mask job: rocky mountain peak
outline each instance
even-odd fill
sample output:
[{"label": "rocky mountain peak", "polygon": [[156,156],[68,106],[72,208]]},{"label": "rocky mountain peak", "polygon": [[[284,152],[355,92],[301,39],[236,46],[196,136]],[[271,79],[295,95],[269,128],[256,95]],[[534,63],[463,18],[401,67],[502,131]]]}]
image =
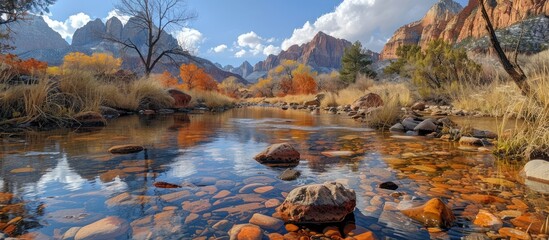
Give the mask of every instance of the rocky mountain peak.
[{"label": "rocky mountain peak", "polygon": [[72,42],[72,46],[81,46],[89,44],[93,44],[98,43],[102,41],[105,35],[106,31],[106,25],[98,18],[93,21],[88,22],[87,24],[80,28],[76,30],[73,36]]},{"label": "rocky mountain peak", "polygon": [[117,18],[116,17],[112,17],[106,21],[106,32],[108,35],[118,39],[122,38],[121,37],[123,26],[122,22]]},{"label": "rocky mountain peak", "polygon": [[[27,15],[24,20],[8,24],[12,31],[11,40],[5,40],[8,45],[16,46],[16,49],[11,53],[20,54],[29,51],[40,49],[56,49],[68,47],[69,45],[61,36],[60,34],[51,29],[41,16]],[[0,31],[2,30],[3,26],[0,26]]]},{"label": "rocky mountain peak", "polygon": [[460,4],[451,0],[441,0],[431,7],[421,22],[424,26],[436,23],[438,21],[448,21],[462,10],[464,8]]}]

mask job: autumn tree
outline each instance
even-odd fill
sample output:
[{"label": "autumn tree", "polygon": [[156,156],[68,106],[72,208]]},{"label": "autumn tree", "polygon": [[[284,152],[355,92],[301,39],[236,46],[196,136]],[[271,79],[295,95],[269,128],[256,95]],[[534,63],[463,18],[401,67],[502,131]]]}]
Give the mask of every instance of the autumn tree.
[{"label": "autumn tree", "polygon": [[275,87],[275,85],[272,78],[270,77],[266,77],[268,78],[260,78],[257,83],[252,86],[251,90],[254,96],[259,97],[274,97]]},{"label": "autumn tree", "polygon": [[344,50],[344,54],[342,58],[342,67],[340,71],[340,76],[343,81],[348,84],[355,83],[356,79],[359,74],[363,74],[370,77],[375,77],[376,73],[369,68],[372,63],[371,59],[363,48],[360,42],[356,41],[354,44]]},{"label": "autumn tree", "polygon": [[5,55],[0,55],[0,75],[9,77],[19,75],[33,75],[42,74],[46,73],[48,66],[46,62],[39,61],[33,58],[27,59],[28,60],[23,60],[12,54]]},{"label": "autumn tree", "polygon": [[145,75],[149,75],[162,58],[171,58],[177,55],[186,55],[187,53],[179,45],[167,46],[161,41],[167,37],[169,32],[175,31],[177,27],[182,27],[190,20],[194,18],[195,14],[189,13],[186,9],[184,0],[121,0],[117,8],[121,15],[131,16],[130,21],[135,30],[144,35],[146,39],[144,44],[137,43],[132,39],[119,39],[114,36],[106,36],[107,39],[120,44],[126,49],[133,50],[138,54],[139,58],[145,69]]},{"label": "autumn tree", "polygon": [[123,61],[119,58],[112,57],[112,54],[104,53],[94,53],[90,56],[83,53],[77,52],[73,52],[68,54],[64,58],[62,67],[64,71],[84,72],[88,72],[95,75],[99,75],[112,74],[119,70]]},{"label": "autumn tree", "polygon": [[180,67],[180,77],[183,81],[182,88],[186,90],[194,90],[194,89],[206,91],[217,91],[217,82],[208,74],[201,68],[192,63],[190,64],[182,64]]},{"label": "autumn tree", "polygon": [[171,72],[165,71],[161,74],[157,74],[154,78],[155,79],[159,82],[165,87],[168,88],[175,87],[179,85],[179,83],[178,79],[171,75],[173,74],[169,73]]},{"label": "autumn tree", "polygon": [[222,81],[218,86],[220,91],[226,95],[231,97],[236,98],[239,96],[239,90],[244,87],[244,84],[240,83],[236,77],[232,76],[230,76]]},{"label": "autumn tree", "polygon": [[312,73],[310,67],[303,64],[299,64],[296,69],[292,70],[292,85],[291,94],[312,94],[316,93],[317,89],[317,85],[313,77],[316,76],[316,73]]}]

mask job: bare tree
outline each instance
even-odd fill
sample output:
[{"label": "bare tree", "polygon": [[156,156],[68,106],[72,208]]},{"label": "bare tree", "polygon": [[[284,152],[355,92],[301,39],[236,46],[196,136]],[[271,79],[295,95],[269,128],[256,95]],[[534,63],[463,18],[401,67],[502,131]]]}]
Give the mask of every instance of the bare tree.
[{"label": "bare tree", "polygon": [[38,13],[48,12],[48,6],[54,3],[56,0],[2,0],[0,3],[0,25],[8,24],[9,23],[14,22],[22,18],[28,11],[32,11]]},{"label": "bare tree", "polygon": [[166,37],[168,33],[176,27],[180,27],[197,16],[193,13],[189,13],[186,8],[184,0],[120,0],[120,4],[116,7],[120,14],[132,17],[130,20],[134,24],[139,32],[143,32],[146,37],[145,45],[141,46],[131,39],[118,39],[112,36],[106,36],[107,39],[120,44],[126,49],[134,50],[138,55],[145,68],[145,74],[148,76],[160,60],[165,57],[170,58],[176,55],[186,55],[187,53],[179,46],[163,46],[160,41]]},{"label": "bare tree", "polygon": [[[527,81],[527,77],[522,69],[516,61],[516,52],[515,55],[515,63],[513,64],[506,55],[501,46],[497,38],[496,33],[487,12],[484,4],[485,0],[478,0],[482,12],[482,16],[486,22],[486,28],[489,34],[489,37],[493,47],[497,54],[499,59],[502,64],[504,69],[511,77],[515,83],[520,89],[523,95],[530,97],[537,100],[534,92],[532,92],[530,86]],[[522,38],[522,32],[521,35]],[[517,46],[518,49],[518,43]]]}]

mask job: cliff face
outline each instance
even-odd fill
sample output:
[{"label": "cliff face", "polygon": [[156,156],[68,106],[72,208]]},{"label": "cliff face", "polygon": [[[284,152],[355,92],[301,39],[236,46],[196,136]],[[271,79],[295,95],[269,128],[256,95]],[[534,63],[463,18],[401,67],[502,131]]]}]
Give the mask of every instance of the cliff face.
[{"label": "cliff face", "polygon": [[[381,54],[381,59],[392,59],[396,58],[396,50],[400,45],[409,44],[415,44],[424,47],[432,40],[441,38],[450,43],[459,43],[465,40],[477,39],[486,35],[485,24],[484,20],[479,9],[478,0],[470,0],[468,4],[465,8],[461,9],[458,4],[450,0],[442,0],[433,6],[422,20],[409,24],[398,29],[390,40],[386,44]],[[498,1],[494,0],[487,0],[486,5],[487,11],[494,26],[497,29],[503,30],[519,24],[528,19],[538,18],[541,25],[547,21],[542,18],[546,18],[549,14],[549,1],[545,0]],[[529,32],[526,37],[539,35],[549,31],[549,27],[545,27],[536,25],[535,29]],[[543,38],[535,38],[538,40],[544,41]],[[536,42],[531,45],[539,45]]]},{"label": "cliff face", "polygon": [[[61,35],[50,28],[41,16],[35,16],[29,15],[27,20],[11,23],[9,27],[13,30],[11,38],[4,43],[17,47],[11,53],[17,54],[40,49],[56,49],[69,47],[69,45],[61,36]],[[0,25],[0,33],[3,29]]]},{"label": "cliff face", "polygon": [[292,60],[309,65],[315,70],[321,72],[328,72],[335,69],[339,69],[341,66],[341,60],[345,48],[351,45],[349,41],[342,39],[338,39],[321,32],[319,32],[310,42],[300,46],[294,45],[286,50],[281,52],[277,55],[269,55],[266,60],[258,63],[254,66],[254,71],[267,71],[279,65],[284,60]]}]

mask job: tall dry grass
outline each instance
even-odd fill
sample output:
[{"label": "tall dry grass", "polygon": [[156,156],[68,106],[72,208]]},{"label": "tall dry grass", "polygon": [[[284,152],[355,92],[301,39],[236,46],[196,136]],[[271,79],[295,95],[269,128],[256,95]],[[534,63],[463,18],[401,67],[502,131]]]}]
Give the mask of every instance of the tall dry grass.
[{"label": "tall dry grass", "polygon": [[194,107],[200,105],[198,104],[203,104],[210,108],[215,108],[230,107],[235,104],[237,100],[225,95],[218,92],[208,91],[193,90],[185,92],[192,97],[191,103],[190,101],[189,106]]},{"label": "tall dry grass", "polygon": [[[468,111],[477,111],[490,116],[497,117],[499,124],[499,138],[497,143],[496,154],[504,158],[518,159],[543,158],[549,159],[549,51],[545,51],[527,58],[523,57],[524,67],[528,77],[528,81],[536,97],[527,97],[523,96],[517,86],[509,79],[502,79],[498,73],[494,82],[485,86],[476,86],[464,85],[454,97],[454,106]],[[512,125],[511,130],[503,127],[508,125]],[[496,70],[492,72],[500,72]]]}]

